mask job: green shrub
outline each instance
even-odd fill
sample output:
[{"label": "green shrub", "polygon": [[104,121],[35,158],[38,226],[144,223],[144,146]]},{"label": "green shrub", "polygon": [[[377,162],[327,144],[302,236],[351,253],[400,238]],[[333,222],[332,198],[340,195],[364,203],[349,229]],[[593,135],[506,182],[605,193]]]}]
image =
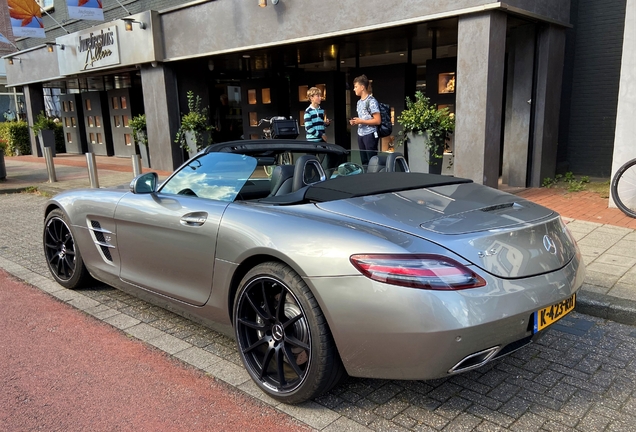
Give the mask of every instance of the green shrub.
[{"label": "green shrub", "polygon": [[10,122],[4,122],[0,123],[0,139],[5,141],[7,145],[5,152],[5,156],[26,155],[31,155],[31,145],[28,126],[26,122],[22,121],[12,121]]}]

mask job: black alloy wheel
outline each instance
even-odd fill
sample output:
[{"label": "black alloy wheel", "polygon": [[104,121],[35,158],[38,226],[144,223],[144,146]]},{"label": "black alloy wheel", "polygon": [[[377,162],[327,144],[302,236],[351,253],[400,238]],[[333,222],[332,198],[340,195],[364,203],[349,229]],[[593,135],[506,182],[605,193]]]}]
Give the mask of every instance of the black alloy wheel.
[{"label": "black alloy wheel", "polygon": [[64,215],[61,211],[56,209],[49,213],[45,221],[45,226],[43,236],[43,243],[45,256],[49,270],[57,282],[63,286],[70,289],[80,288],[89,278],[88,272],[85,267],[79,251],[76,245],[75,240]]},{"label": "black alloy wheel", "polygon": [[298,403],[321,394],[336,384],[343,375],[344,371],[322,313],[307,285],[287,266],[276,263],[264,263],[251,270],[245,277],[237,293],[234,308],[234,324],[239,352],[246,368],[257,385],[271,397],[289,403]]}]

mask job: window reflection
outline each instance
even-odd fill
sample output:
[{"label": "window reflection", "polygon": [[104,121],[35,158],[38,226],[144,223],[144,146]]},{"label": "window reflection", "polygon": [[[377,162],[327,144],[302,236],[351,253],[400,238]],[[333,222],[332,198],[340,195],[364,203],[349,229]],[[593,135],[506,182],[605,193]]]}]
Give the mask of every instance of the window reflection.
[{"label": "window reflection", "polygon": [[255,158],[237,154],[215,153],[202,155],[185,166],[167,182],[163,186],[160,192],[166,194],[185,195],[227,202],[234,201],[242,188],[255,170],[257,163]]}]

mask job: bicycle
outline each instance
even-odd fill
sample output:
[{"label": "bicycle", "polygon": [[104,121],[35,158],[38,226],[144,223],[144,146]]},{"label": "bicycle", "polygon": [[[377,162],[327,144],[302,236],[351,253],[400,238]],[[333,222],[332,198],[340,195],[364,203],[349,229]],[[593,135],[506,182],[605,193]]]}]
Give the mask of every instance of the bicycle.
[{"label": "bicycle", "polygon": [[[257,127],[260,127],[263,123],[267,123],[271,126],[263,129],[263,139],[288,138],[296,139],[298,132],[297,122],[292,119],[288,119],[282,116],[276,116],[269,119],[265,118],[259,120]],[[263,166],[264,171],[269,178],[272,174],[275,167],[277,165],[289,165],[293,164],[293,155],[289,152],[285,152],[277,155],[276,165],[273,165],[269,166]],[[280,133],[275,126],[277,122],[293,122],[295,123],[295,131],[293,126],[291,128],[286,128],[286,132],[289,132],[284,136],[279,136]]]},{"label": "bicycle", "polygon": [[611,195],[617,207],[627,215],[636,219],[636,157],[622,165],[612,179],[610,190],[611,190]]}]

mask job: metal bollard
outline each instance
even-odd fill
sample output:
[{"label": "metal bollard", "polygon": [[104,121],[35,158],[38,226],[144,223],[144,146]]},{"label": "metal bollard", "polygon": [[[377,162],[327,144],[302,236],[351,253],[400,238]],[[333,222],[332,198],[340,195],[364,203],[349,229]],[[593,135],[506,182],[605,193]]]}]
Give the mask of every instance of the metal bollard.
[{"label": "metal bollard", "polygon": [[43,147],[43,151],[47,169],[49,183],[57,182],[52,151],[51,147]]},{"label": "metal bollard", "polygon": [[142,173],[141,161],[141,157],[137,154],[136,154],[131,155],[131,156],[133,172],[133,178],[136,177]]},{"label": "metal bollard", "polygon": [[96,164],[95,154],[91,152],[87,152],[86,155],[88,172],[91,188],[99,188],[98,174]]}]

